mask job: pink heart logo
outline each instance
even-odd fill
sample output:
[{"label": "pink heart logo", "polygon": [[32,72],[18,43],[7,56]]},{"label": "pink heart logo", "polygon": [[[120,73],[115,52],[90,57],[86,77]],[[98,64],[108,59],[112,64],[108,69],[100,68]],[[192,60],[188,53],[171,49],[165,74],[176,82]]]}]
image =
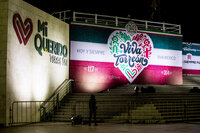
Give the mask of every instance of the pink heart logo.
[{"label": "pink heart logo", "polygon": [[113,32],[109,37],[107,44],[111,54],[113,56],[114,66],[120,70],[128,80],[131,84],[136,78],[144,69],[146,67],[149,65],[149,60],[151,57],[153,49],[153,43],[151,39],[147,34],[143,33],[139,33],[129,34],[130,33],[123,31],[119,31],[117,30]]},{"label": "pink heart logo", "polygon": [[17,36],[20,43],[21,45],[23,40],[24,45],[26,45],[33,31],[33,24],[31,19],[30,18],[26,18],[24,22],[23,22],[21,17],[19,13],[15,13],[17,14],[14,14],[13,19],[13,26]]}]

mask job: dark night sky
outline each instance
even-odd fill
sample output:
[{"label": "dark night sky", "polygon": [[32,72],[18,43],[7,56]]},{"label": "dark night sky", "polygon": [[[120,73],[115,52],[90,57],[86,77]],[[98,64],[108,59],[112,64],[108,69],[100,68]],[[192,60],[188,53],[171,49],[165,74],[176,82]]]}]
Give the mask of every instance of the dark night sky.
[{"label": "dark night sky", "polygon": [[[94,13],[106,15],[110,15],[122,17],[127,17],[128,14],[131,14],[131,18],[138,19],[148,20],[150,19],[151,9],[151,2],[152,0],[120,0],[111,1],[107,0],[108,1],[102,0],[95,0],[87,2],[86,0],[52,0],[54,1],[48,0],[24,0],[31,4],[51,14],[52,13],[57,11],[70,10],[74,11],[90,13]],[[170,23],[177,24],[181,24],[183,37],[183,41],[188,42],[200,43],[199,30],[200,32],[200,19],[199,14],[200,12],[199,1],[191,0],[190,1],[184,0],[160,0],[160,6],[159,4],[160,12],[160,16],[158,20],[157,21],[165,22]]]}]

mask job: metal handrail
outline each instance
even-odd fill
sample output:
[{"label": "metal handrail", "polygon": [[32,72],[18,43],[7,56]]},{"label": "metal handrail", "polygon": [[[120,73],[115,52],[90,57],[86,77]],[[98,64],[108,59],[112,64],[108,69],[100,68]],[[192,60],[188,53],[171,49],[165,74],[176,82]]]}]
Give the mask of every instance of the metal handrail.
[{"label": "metal handrail", "polygon": [[[128,21],[133,21],[137,24],[135,25],[142,25],[141,28],[141,29],[148,30],[154,30],[159,31],[172,33],[181,34],[181,25],[168,23],[162,22],[156,22],[152,21],[135,19],[122,17],[105,15],[96,14],[77,12],[73,11],[75,12],[69,13],[71,12],[70,10],[66,10],[66,11],[55,12],[51,15],[53,15],[57,17],[61,20],[66,22],[71,21],[70,19],[72,18],[72,21],[75,22],[81,22],[88,23],[88,22],[96,24],[102,24],[102,22],[106,25],[114,26],[118,27],[121,26],[121,27],[128,23]],[[111,22],[113,23],[108,23]],[[91,21],[88,21],[89,20]]]},{"label": "metal handrail", "polygon": [[47,116],[49,116],[53,111],[58,110],[59,104],[60,106],[60,101],[69,93],[71,93],[72,83],[75,80],[69,79],[71,80],[66,79],[58,88],[47,100],[43,101],[14,101],[11,106],[10,109],[10,125],[17,124],[33,123],[40,122],[41,120],[45,121]]},{"label": "metal handrail", "polygon": [[[187,117],[191,112],[188,111],[190,105],[188,104],[189,100],[182,100],[180,99],[175,101],[167,100],[161,101],[155,100],[143,99],[123,100],[124,105],[120,104],[119,105],[119,100],[114,101],[106,100],[100,100],[96,99],[97,112],[97,116],[96,117],[99,121],[104,122],[107,120],[111,120],[116,116],[121,116],[124,114],[128,114],[128,117],[126,117],[122,118],[127,120],[126,121],[136,120],[140,120],[135,118],[134,119],[132,118],[133,114],[130,112],[138,109],[138,107],[142,107],[147,104],[152,104],[156,109],[161,116],[156,118],[148,119],[144,120],[146,121],[150,120],[165,121],[170,121],[172,116],[172,118],[176,117],[179,119],[184,121],[188,119]],[[87,121],[89,116],[88,117],[89,108],[88,104],[89,98],[84,99],[86,100],[74,100],[73,103],[66,108],[62,107],[65,108],[65,113],[61,113],[63,114],[59,117],[63,121],[71,121],[71,117],[76,116],[81,116],[83,119],[83,121]],[[146,115],[142,113],[138,113],[137,116],[143,116]],[[141,112],[146,111],[146,108],[143,109],[139,109],[139,110],[143,111]],[[118,108],[116,109],[112,109],[116,107]],[[177,113],[178,115],[173,115]],[[164,119],[166,118],[164,117],[170,117],[168,118]],[[112,106],[109,104],[112,103]],[[172,113],[173,114],[168,114],[168,113]],[[112,115],[108,115],[111,114],[112,112]],[[56,117],[55,115],[54,118]]]},{"label": "metal handrail", "polygon": [[[50,97],[41,104],[40,109],[41,110],[43,110],[44,114],[43,112],[43,116],[40,117],[43,117],[43,120],[46,120],[45,116],[48,114],[51,114],[52,110],[53,112],[55,108],[57,111],[60,106],[60,102],[64,97],[65,96],[73,91],[71,89],[71,83],[75,80],[69,79],[71,80],[66,79]],[[51,102],[52,101],[54,102]]]},{"label": "metal handrail", "polygon": [[[62,90],[65,89],[66,86],[70,83],[74,81],[75,80],[69,79],[71,80],[66,79],[58,88],[46,101],[45,99],[46,103],[45,101],[41,106],[43,107],[47,106],[48,102],[49,101],[53,101],[56,97],[57,99],[57,97]],[[72,90],[68,90],[68,93],[72,92],[70,91]],[[60,98],[61,99],[64,97]]]},{"label": "metal handrail", "polygon": [[10,111],[10,125],[12,126],[14,124],[31,123],[35,123],[40,121],[40,117],[37,117],[39,112],[39,116],[41,116],[40,104],[46,101],[14,101],[11,106]]}]

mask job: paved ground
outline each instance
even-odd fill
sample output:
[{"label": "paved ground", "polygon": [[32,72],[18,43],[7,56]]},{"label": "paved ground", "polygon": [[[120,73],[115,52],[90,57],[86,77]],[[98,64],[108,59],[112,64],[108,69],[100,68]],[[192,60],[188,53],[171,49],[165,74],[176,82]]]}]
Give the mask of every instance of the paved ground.
[{"label": "paved ground", "polygon": [[135,124],[137,125],[129,124],[116,124],[112,125],[106,124],[101,124],[97,126],[93,126],[93,125],[89,127],[88,125],[71,126],[70,124],[62,123],[44,123],[42,124],[37,124],[19,127],[5,128],[0,128],[0,133],[199,133],[200,131],[200,123],[191,123],[167,124],[155,124],[157,125],[151,124],[147,125],[143,125]]}]

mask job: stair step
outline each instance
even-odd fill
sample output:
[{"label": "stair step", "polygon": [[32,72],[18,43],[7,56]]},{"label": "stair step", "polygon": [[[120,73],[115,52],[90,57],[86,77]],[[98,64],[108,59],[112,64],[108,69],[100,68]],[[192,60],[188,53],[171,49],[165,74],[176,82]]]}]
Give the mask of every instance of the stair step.
[{"label": "stair step", "polygon": [[[135,95],[133,89],[136,85],[132,85],[128,84],[120,86],[105,92],[95,94],[98,109],[97,110],[97,120],[99,121],[115,123],[161,123],[175,121],[181,121],[186,119],[184,115],[184,111],[187,112],[187,120],[200,120],[200,94],[194,93],[188,93],[191,88],[196,84],[187,85],[191,83],[190,78],[184,76],[184,85],[151,85],[156,88],[157,93],[147,94],[138,93],[140,94]],[[88,121],[89,113],[89,100],[91,94],[81,93],[74,93],[64,97],[60,104],[59,110],[55,111],[52,117],[52,121],[70,121],[70,119],[74,114],[82,116],[85,121]],[[200,77],[192,77],[192,79],[199,81]],[[144,85],[137,85],[140,87]]]}]

